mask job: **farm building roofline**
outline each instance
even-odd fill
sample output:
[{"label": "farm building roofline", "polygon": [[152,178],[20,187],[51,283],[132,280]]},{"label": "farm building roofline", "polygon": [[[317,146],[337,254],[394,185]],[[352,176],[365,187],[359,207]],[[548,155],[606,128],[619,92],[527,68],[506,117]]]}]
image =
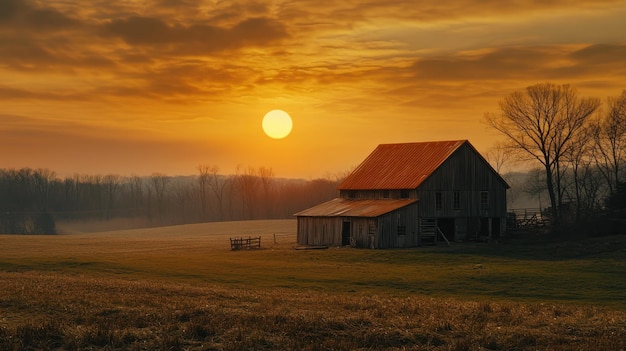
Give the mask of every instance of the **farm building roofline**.
[{"label": "farm building roofline", "polygon": [[468,140],[454,140],[452,141],[440,141],[405,143],[387,144],[381,144],[338,186],[337,190],[370,190],[415,189],[421,184],[455,152],[463,145],[468,145],[500,179],[508,189],[508,184],[504,180],[471,144]]},{"label": "farm building roofline", "polygon": [[300,217],[335,217],[339,216],[344,217],[377,217],[414,203],[419,200],[413,199],[354,199],[336,198],[313,207],[297,213],[293,216]]}]

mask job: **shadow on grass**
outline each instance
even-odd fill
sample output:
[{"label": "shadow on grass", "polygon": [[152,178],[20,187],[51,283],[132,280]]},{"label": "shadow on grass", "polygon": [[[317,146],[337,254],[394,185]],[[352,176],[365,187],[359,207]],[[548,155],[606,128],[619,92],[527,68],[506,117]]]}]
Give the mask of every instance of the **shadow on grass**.
[{"label": "shadow on grass", "polygon": [[540,260],[545,261],[579,259],[585,259],[589,258],[623,260],[626,256],[626,235],[619,235],[585,238],[552,237],[549,233],[534,231],[536,232],[521,232],[513,233],[496,241],[485,243],[455,243],[451,246],[440,245],[427,251],[436,251],[442,254],[467,254],[498,258],[509,258],[521,260]]}]

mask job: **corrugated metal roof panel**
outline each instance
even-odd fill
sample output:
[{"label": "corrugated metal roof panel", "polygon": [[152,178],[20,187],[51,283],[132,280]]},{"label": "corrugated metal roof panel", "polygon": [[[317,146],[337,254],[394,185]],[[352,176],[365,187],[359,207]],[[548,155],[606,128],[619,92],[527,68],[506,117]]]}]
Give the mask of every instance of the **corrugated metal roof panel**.
[{"label": "corrugated metal roof panel", "polygon": [[338,190],[389,189],[415,189],[427,178],[454,152],[468,140],[458,140],[456,141],[421,142],[415,143],[387,144],[381,144],[339,185]]},{"label": "corrugated metal roof panel", "polygon": [[357,199],[336,198],[300,212],[296,213],[295,216],[322,217],[334,217],[338,216],[355,217],[377,217],[416,202],[416,199],[367,199],[365,200]]}]

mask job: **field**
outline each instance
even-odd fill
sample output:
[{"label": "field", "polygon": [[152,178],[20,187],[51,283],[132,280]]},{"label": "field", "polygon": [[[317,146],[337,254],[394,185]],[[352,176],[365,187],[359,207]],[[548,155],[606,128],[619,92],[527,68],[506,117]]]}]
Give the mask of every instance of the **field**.
[{"label": "field", "polygon": [[[105,232],[47,236],[0,235],[0,350],[42,349],[173,350],[248,350],[252,349],[307,350],[393,349],[440,350],[622,350],[626,349],[626,237],[587,238],[584,242],[550,242],[537,237],[514,237],[499,243],[444,246],[398,250],[372,250],[341,248],[322,250],[294,250],[296,223],[292,220],[229,222]],[[229,237],[262,236],[262,250],[230,251]]]}]

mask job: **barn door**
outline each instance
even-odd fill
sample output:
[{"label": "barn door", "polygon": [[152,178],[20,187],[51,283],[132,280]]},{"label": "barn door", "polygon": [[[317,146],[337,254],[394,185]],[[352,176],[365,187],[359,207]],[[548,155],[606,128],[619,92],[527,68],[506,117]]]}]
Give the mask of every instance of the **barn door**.
[{"label": "barn door", "polygon": [[351,228],[351,223],[348,221],[344,221],[342,227],[342,246],[350,245],[350,240],[351,232],[350,234]]},{"label": "barn door", "polygon": [[[437,221],[437,225],[439,229],[447,239],[447,240],[451,241],[455,241],[456,239],[456,229],[455,218],[438,218]],[[443,240],[443,238],[440,239]]]},{"label": "barn door", "polygon": [[491,221],[492,228],[491,233],[493,239],[498,239],[500,236],[501,227],[500,226],[500,218],[492,218]]}]

